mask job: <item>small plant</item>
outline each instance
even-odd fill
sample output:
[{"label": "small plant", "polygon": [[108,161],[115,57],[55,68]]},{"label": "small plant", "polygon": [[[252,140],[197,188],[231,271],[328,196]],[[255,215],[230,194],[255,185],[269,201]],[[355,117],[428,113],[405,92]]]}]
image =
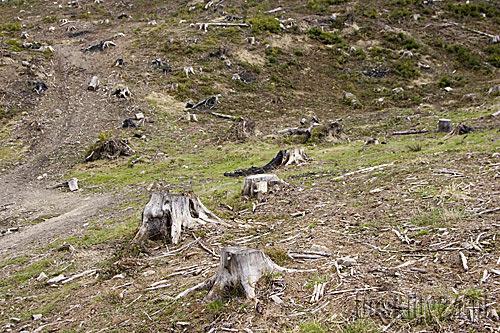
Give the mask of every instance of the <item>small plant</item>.
[{"label": "small plant", "polygon": [[500,14],[500,10],[496,7],[492,5],[484,3],[452,3],[448,5],[448,10],[452,12],[455,16],[462,17],[481,17],[482,13],[489,17],[496,17]]},{"label": "small plant", "polygon": [[451,45],[445,45],[445,49],[451,54],[455,55],[456,59],[462,64],[466,67],[474,69],[477,69],[481,67],[481,60],[478,55],[474,53],[466,47],[462,45],[458,44],[453,44]]},{"label": "small plant", "polygon": [[374,322],[370,319],[357,319],[357,320],[347,325],[342,331],[344,333],[376,333],[381,332],[380,330]]},{"label": "small plant", "polygon": [[454,311],[452,306],[443,302],[424,302],[424,303],[415,305],[411,308],[403,312],[402,316],[404,320],[414,322],[421,322],[427,324],[434,324],[438,323],[443,322],[450,318]]},{"label": "small plant", "polygon": [[331,5],[341,4],[349,1],[347,0],[309,0],[307,3],[307,8],[311,10],[312,11],[321,13],[326,12]]},{"label": "small plant", "polygon": [[207,304],[207,310],[213,314],[217,314],[221,312],[224,309],[225,305],[223,301],[221,300],[216,300]]},{"label": "small plant", "polygon": [[273,33],[277,33],[281,31],[280,23],[275,17],[267,15],[260,15],[249,19],[248,21],[252,26],[252,31],[255,33],[269,32]]},{"label": "small plant", "polygon": [[417,41],[416,39],[409,35],[404,33],[391,33],[385,37],[385,39],[388,43],[393,45],[397,45],[397,47],[401,47],[407,50],[412,50],[419,49],[421,46]]},{"label": "small plant", "polygon": [[318,274],[316,274],[310,278],[307,282],[305,286],[306,289],[313,289],[316,284],[320,284],[325,283],[328,281],[328,277],[326,276],[322,276]]},{"label": "small plant", "polygon": [[411,152],[420,152],[422,150],[422,146],[418,143],[414,144],[411,144],[407,146],[408,150]]},{"label": "small plant", "polygon": [[308,30],[308,35],[310,38],[315,39],[319,41],[324,44],[338,45],[341,46],[345,47],[347,45],[346,44],[342,37],[335,33],[322,31],[322,29],[317,27],[312,28]]},{"label": "small plant", "polygon": [[22,43],[19,40],[15,39],[9,39],[11,40],[7,40],[5,43],[10,46],[10,50],[14,52],[19,52],[23,51]]},{"label": "small plant", "polygon": [[20,22],[7,22],[9,23],[0,24],[0,31],[13,32],[20,31],[22,27]]},{"label": "small plant", "polygon": [[420,76],[420,73],[417,66],[414,61],[410,60],[401,60],[396,64],[395,69],[396,73],[400,76],[404,78],[411,79],[416,78]]},{"label": "small plant", "polygon": [[490,64],[498,68],[500,68],[500,44],[496,44],[488,47],[485,50],[488,55],[487,60]]},{"label": "small plant", "polygon": [[299,325],[300,332],[303,333],[326,333],[327,331],[325,327],[320,323],[316,322],[304,322]]},{"label": "small plant", "polygon": [[472,301],[479,301],[483,299],[484,295],[483,290],[481,289],[474,288],[470,288],[462,291],[461,294],[462,295],[466,298]]},{"label": "small plant", "polygon": [[281,266],[283,266],[288,263],[289,263],[291,259],[290,258],[286,250],[282,248],[276,247],[269,247],[271,248],[266,248],[265,253],[267,255],[277,264]]}]

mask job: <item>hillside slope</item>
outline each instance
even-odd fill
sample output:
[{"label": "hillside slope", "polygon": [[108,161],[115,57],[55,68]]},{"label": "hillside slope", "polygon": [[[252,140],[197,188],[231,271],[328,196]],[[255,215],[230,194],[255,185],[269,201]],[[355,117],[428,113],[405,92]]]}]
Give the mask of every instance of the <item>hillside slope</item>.
[{"label": "hillside slope", "polygon": [[[498,329],[498,317],[499,227],[499,193],[500,9],[495,1],[469,1],[372,0],[363,2],[342,0],[274,1],[35,1],[9,0],[0,2],[0,231],[0,327],[6,331],[65,331],[280,332],[481,331]],[[223,246],[239,245],[263,250],[278,264],[317,272],[266,276],[258,285],[258,304],[234,296],[206,303],[203,291],[177,301],[172,297],[214,274],[219,260],[207,248],[218,253]],[[140,250],[131,244],[151,191],[194,192],[232,227],[220,229],[205,227],[184,233],[179,246],[152,242]],[[224,173],[267,163],[280,149],[303,147],[311,159],[305,164],[275,170],[289,185],[257,202],[240,196],[243,178],[225,177]],[[94,148],[109,139],[124,139],[134,151],[130,156],[84,162]],[[95,269],[97,273],[56,287],[47,285],[44,276],[71,275]],[[456,135],[436,132],[438,120],[445,118],[474,130]],[[319,122],[311,138],[281,135],[280,129],[309,126],[312,118]],[[218,104],[211,110],[186,109],[186,104],[193,103],[218,95]],[[330,123],[340,124],[343,133],[330,141],[320,133]],[[292,256],[317,248],[329,254],[310,261]],[[57,185],[73,177],[78,178],[81,190],[72,193]],[[318,302],[309,302],[315,286],[326,282],[326,293]],[[92,76],[98,76],[100,84],[96,91],[87,89]],[[115,97],[116,90],[127,86],[131,94],[126,98]],[[145,290],[162,279],[167,288]],[[123,122],[129,118],[140,126],[124,129]],[[416,130],[417,134],[399,135],[395,132]],[[268,296],[277,295],[284,303],[277,303]],[[476,308],[478,316],[470,317],[470,307]],[[132,120],[140,112],[145,121]],[[195,112],[198,121],[187,120]]]}]

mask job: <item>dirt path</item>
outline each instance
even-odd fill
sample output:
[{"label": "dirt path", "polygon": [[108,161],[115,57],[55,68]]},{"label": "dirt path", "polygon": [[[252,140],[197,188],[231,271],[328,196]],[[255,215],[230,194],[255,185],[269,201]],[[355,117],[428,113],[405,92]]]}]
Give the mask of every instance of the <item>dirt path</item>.
[{"label": "dirt path", "polygon": [[57,238],[70,236],[83,228],[83,224],[105,207],[112,202],[112,195],[87,194],[77,192],[73,193],[54,189],[45,189],[43,183],[31,182],[24,183],[17,177],[11,176],[0,179],[0,208],[0,229],[20,226],[20,231],[0,237],[0,257],[27,251],[35,247],[47,244]]}]

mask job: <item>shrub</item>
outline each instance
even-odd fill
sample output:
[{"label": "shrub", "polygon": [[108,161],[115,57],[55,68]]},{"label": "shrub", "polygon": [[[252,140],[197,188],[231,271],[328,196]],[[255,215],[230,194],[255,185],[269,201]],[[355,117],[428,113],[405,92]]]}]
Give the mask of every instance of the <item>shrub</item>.
[{"label": "shrub", "polygon": [[319,41],[324,44],[333,44],[340,45],[344,47],[346,46],[346,44],[342,37],[335,33],[322,31],[322,29],[317,27],[314,27],[308,30],[308,36],[313,39],[315,39]]},{"label": "shrub", "polygon": [[281,31],[280,23],[277,19],[272,16],[266,15],[260,15],[249,19],[248,21],[252,26],[252,28],[253,32],[258,33],[265,32],[265,31],[273,33],[277,33]]},{"label": "shrub", "polygon": [[329,6],[337,4],[341,4],[349,1],[347,0],[309,0],[307,3],[307,8],[315,12],[323,12],[327,11]]},{"label": "shrub", "polygon": [[20,22],[6,22],[8,23],[0,24],[0,31],[14,32],[19,31],[20,31],[22,27]]},{"label": "shrub", "polygon": [[454,44],[450,45],[446,45],[445,48],[448,52],[455,55],[456,59],[466,67],[474,69],[477,69],[481,67],[481,60],[479,56],[464,46],[459,44]]},{"label": "shrub", "polygon": [[495,17],[500,15],[500,10],[494,6],[489,4],[481,3],[453,3],[448,5],[448,10],[452,12],[455,16],[462,17],[481,17],[481,14],[484,14],[490,17]]},{"label": "shrub", "polygon": [[500,44],[496,44],[488,47],[485,50],[488,55],[487,60],[490,64],[498,68],[500,68]]},{"label": "shrub", "polygon": [[395,69],[397,74],[402,77],[405,78],[410,79],[418,77],[420,73],[414,61],[410,60],[402,60],[397,63]]},{"label": "shrub", "polygon": [[392,33],[385,37],[385,40],[391,44],[396,45],[405,49],[410,50],[419,49],[421,46],[413,37],[408,35],[404,33]]},{"label": "shrub", "polygon": [[327,331],[325,327],[319,323],[315,322],[304,322],[299,325],[300,331],[302,333],[326,333]]}]

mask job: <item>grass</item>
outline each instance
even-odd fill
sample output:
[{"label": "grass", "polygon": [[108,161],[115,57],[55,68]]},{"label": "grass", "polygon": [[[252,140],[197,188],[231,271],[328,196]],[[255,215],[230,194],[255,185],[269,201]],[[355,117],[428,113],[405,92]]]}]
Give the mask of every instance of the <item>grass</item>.
[{"label": "grass", "polygon": [[269,256],[275,263],[281,266],[285,266],[287,264],[291,261],[291,259],[288,255],[287,251],[285,249],[278,247],[266,247],[265,252],[265,254]]},{"label": "grass", "polygon": [[452,305],[440,302],[434,302],[430,301],[425,303],[416,305],[408,310],[403,311],[402,317],[404,321],[412,322],[414,324],[423,324],[430,325],[439,324],[449,320],[451,316],[455,310]]},{"label": "grass", "polygon": [[344,3],[349,2],[349,0],[308,0],[307,4],[307,8],[312,11],[318,13],[322,13],[326,12],[329,8],[330,6],[334,5],[338,5]]},{"label": "grass", "polygon": [[445,227],[453,224],[453,222],[457,222],[464,218],[464,214],[462,211],[454,209],[455,210],[448,210],[440,208],[436,208],[429,211],[423,212],[411,218],[410,223],[422,227],[434,227],[438,228],[441,227]]},{"label": "grass", "polygon": [[369,319],[361,318],[363,319],[358,319],[351,323],[347,325],[342,329],[342,333],[377,333],[381,332],[381,331],[378,327],[373,320]]},{"label": "grass", "polygon": [[268,15],[259,15],[248,19],[248,23],[250,23],[252,27],[252,31],[255,33],[261,33],[266,32],[273,33],[277,33],[281,31],[280,23],[275,17]]},{"label": "grass", "polygon": [[307,33],[310,38],[317,40],[324,44],[336,45],[344,47],[346,46],[346,44],[342,37],[336,33],[328,32],[323,31],[322,29],[317,27],[312,27],[314,28],[309,29]]},{"label": "grass", "polygon": [[0,24],[0,33],[1,31],[10,32],[16,32],[21,30],[22,26],[20,22],[18,21],[14,21],[16,22],[8,22]]},{"label": "grass", "polygon": [[313,321],[309,321],[300,324],[299,327],[301,333],[326,333],[327,331],[326,327],[321,324],[321,323]]},{"label": "grass", "polygon": [[460,44],[450,44],[445,46],[445,50],[449,53],[455,56],[456,60],[461,64],[467,68],[474,69],[479,69],[481,66],[481,58],[474,52],[465,46]]}]

